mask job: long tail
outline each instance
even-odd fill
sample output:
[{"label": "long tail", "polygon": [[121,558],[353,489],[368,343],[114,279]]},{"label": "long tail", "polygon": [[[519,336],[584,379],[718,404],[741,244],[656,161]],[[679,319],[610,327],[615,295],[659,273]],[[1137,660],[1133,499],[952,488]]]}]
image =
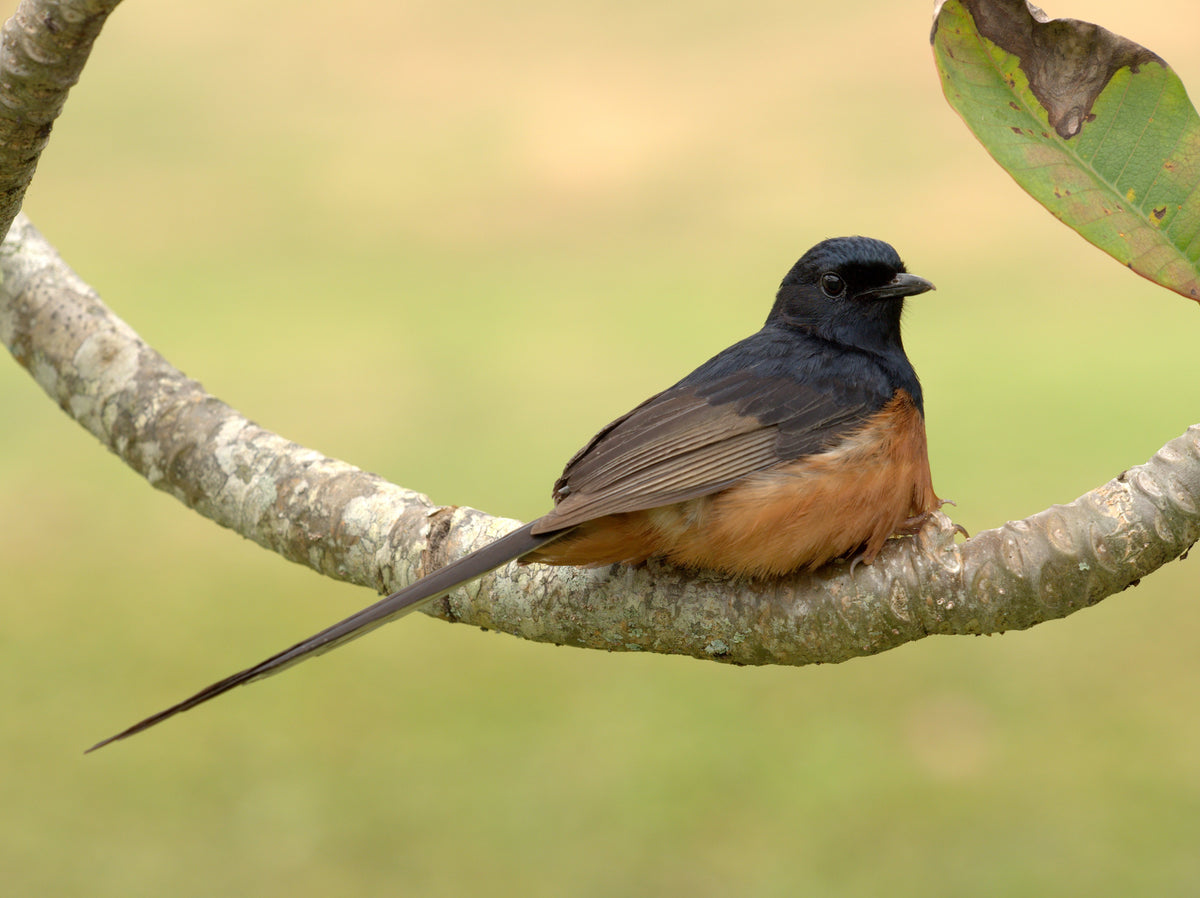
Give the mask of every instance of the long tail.
[{"label": "long tail", "polygon": [[257,664],[210,685],[188,698],[135,724],[87,749],[87,753],[150,728],[177,714],[195,707],[236,687],[280,672],[306,659],[329,651],[405,614],[414,611],[460,586],[561,536],[563,531],[532,535],[533,524],[528,524],[471,554],[440,569],[399,591],[281,652]]}]

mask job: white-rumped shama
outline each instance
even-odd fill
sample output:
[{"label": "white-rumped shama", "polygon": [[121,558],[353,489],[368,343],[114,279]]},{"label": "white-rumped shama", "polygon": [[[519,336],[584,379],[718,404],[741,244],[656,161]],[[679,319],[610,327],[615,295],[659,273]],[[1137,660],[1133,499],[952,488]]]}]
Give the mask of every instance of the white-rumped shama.
[{"label": "white-rumped shama", "polygon": [[873,560],[889,536],[912,533],[941,504],[931,485],[920,382],[902,346],[900,323],[905,298],[934,289],[928,280],[909,274],[892,246],[863,236],[825,240],[808,251],[785,276],[763,329],[714,356],[682,380],[603,428],[568,464],[553,489],[554,508],[547,514],[263,662],[231,676],[95,745],[90,751],[143,730],[240,685],[268,676],[359,636],[513,560],[569,565],[637,564],[653,556],[681,566],[759,579],[815,567],[857,551],[865,564]]}]

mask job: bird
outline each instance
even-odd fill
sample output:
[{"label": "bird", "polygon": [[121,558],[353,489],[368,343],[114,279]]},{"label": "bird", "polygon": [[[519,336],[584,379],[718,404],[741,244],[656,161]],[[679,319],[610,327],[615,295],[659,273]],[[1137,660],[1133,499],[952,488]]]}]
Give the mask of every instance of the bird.
[{"label": "bird", "polygon": [[905,299],[936,289],[930,281],[909,273],[894,247],[880,240],[857,236],[826,239],[805,252],[783,279],[762,329],[715,355],[675,384],[605,426],[567,463],[552,492],[553,508],[546,514],[262,662],[234,674],[92,746],[88,752],[140,732],[241,685],[269,676],[345,643],[422,606],[510,561],[585,566],[640,563],[653,558],[687,569],[710,571],[738,578],[765,579],[817,568],[839,557],[870,564],[890,537],[914,534],[943,503],[933,490],[927,447],[922,387],[900,339]]}]

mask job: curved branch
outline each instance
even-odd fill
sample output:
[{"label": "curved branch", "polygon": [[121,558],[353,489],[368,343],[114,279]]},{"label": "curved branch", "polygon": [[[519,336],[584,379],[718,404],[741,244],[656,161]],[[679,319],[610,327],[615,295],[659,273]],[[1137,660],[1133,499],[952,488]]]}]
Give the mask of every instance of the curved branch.
[{"label": "curved branch", "polygon": [[[510,565],[451,595],[430,611],[439,616],[536,640],[593,648],[677,653],[744,664],[832,662],[882,651],[930,634],[977,634],[1019,629],[1072,613],[1123,589],[1185,551],[1200,537],[1200,426],[1194,426],[1150,460],[1065,506],[1058,506],[956,545],[954,525],[942,514],[915,539],[892,540],[872,566],[829,566],[821,571],[767,583],[750,583],[684,572],[661,565],[584,570]],[[335,577],[389,592],[493,539],[514,525],[472,509],[435,507],[426,497],[284,439],[253,424],[172,367],[101,303],[97,295],[70,270],[22,215],[0,248],[0,339],[61,407],[147,480],[196,510],[287,558]]]},{"label": "curved branch", "polygon": [[0,72],[4,73],[0,89],[0,233],[6,233],[19,209],[53,125],[91,52],[91,48],[109,14],[121,0],[23,0],[0,32]]},{"label": "curved branch", "polygon": [[[1064,616],[1125,588],[1190,547],[1200,535],[1200,427],[1194,427],[1144,464],[1079,499],[956,545],[953,524],[942,514],[915,540],[893,540],[872,566],[840,567],[769,583],[742,583],[655,566],[583,570],[510,565],[442,601],[431,613],[537,640],[597,648],[651,650],[751,664],[828,662],[880,651],[932,633],[991,633]],[[22,216],[0,246],[0,339],[60,406],[147,480],[211,519],[284,556],[332,576],[388,592],[500,535],[514,525],[471,509],[434,507],[424,496],[302,447],[256,426],[177,371],[102,304]],[[116,0],[25,0],[3,30],[0,67],[0,226],[13,220],[52,124]]]}]

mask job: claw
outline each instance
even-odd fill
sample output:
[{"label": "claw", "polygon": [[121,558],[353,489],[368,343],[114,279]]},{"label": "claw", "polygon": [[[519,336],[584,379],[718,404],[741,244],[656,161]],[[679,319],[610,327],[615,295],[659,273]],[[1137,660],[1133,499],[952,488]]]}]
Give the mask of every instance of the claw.
[{"label": "claw", "polygon": [[[964,538],[969,539],[970,535],[966,528],[959,523],[951,521],[956,532],[961,534]],[[939,501],[938,510],[940,510],[942,506],[949,505],[957,507],[957,503],[952,500],[944,499]]]},{"label": "claw", "polygon": [[[940,511],[943,506],[947,505],[958,506],[953,500],[944,499],[939,501],[937,507],[926,513],[908,518],[896,530],[897,535],[916,535],[932,517],[934,513]],[[951,521],[956,532],[961,533],[964,537],[969,539],[970,535],[966,528],[956,522]]]},{"label": "claw", "polygon": [[[897,526],[891,537],[914,537],[920,534],[923,529],[944,505],[957,505],[951,500],[939,500],[938,505],[930,511],[910,517]],[[869,555],[864,548],[849,558],[849,572],[852,577],[859,563],[869,565],[873,562],[876,553]],[[962,534],[964,538],[970,538],[970,534],[961,524],[951,521],[955,532]],[[847,560],[844,555],[843,561]]]},{"label": "claw", "polygon": [[859,564],[870,566],[878,555],[880,551],[879,547],[872,551],[868,547],[864,547],[854,553],[854,555],[849,557],[849,562],[850,566],[849,573],[852,575]]},{"label": "claw", "polygon": [[857,566],[861,563],[870,564],[871,562],[865,559],[865,551],[856,554],[850,561],[849,575],[852,577]]}]

